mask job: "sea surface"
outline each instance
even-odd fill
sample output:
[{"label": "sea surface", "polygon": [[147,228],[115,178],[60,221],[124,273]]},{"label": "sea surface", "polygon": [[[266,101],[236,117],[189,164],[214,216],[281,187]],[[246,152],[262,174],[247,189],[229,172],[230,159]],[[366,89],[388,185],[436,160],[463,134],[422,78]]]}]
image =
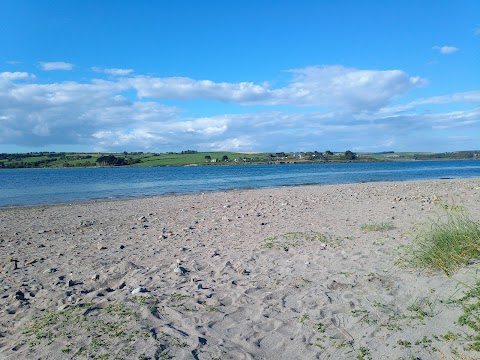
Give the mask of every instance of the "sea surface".
[{"label": "sea surface", "polygon": [[0,208],[18,207],[121,198],[142,197],[169,194],[201,193],[199,192],[279,187],[314,184],[338,184],[385,181],[398,181],[452,178],[480,178],[480,160],[459,160],[457,161],[422,161],[375,163],[332,163],[310,164],[249,165],[227,166],[151,167],[130,168],[126,167],[110,168],[17,169],[13,170],[0,170]]}]

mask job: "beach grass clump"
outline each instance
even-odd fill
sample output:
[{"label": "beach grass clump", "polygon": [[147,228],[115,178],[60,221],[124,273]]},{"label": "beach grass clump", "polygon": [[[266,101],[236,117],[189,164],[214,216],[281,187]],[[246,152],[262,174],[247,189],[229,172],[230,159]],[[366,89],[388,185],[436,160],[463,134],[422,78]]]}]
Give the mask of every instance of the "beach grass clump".
[{"label": "beach grass clump", "polygon": [[439,270],[450,276],[462,266],[467,265],[469,261],[480,258],[480,223],[472,219],[466,210],[456,205],[441,205],[445,211],[445,215],[437,220],[432,221],[427,227],[419,232],[414,243],[410,248],[410,262],[414,265],[418,267],[434,270]]},{"label": "beach grass clump", "polygon": [[381,222],[383,223],[363,224],[361,226],[361,230],[365,232],[374,232],[374,231],[378,232],[382,232],[391,230],[395,229],[395,227],[392,223],[386,222]]}]

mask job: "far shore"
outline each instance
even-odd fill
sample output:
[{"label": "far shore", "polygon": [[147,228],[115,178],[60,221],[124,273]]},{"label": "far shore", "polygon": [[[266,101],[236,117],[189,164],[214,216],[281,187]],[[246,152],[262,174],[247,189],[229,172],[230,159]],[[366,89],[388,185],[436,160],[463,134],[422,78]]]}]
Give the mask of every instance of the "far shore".
[{"label": "far shore", "polygon": [[169,152],[163,153],[124,152],[120,153],[87,153],[41,152],[18,154],[0,154],[0,169],[33,168],[82,168],[115,166],[119,167],[142,166],[146,167],[163,166],[206,166],[256,164],[280,164],[366,162],[377,162],[447,160],[475,160],[480,158],[480,150],[457,151],[445,153],[417,152],[400,152],[396,153],[392,151],[372,153],[355,153],[349,150],[343,152],[319,151],[266,153],[254,152],[200,152],[192,150],[187,150],[180,153]]}]

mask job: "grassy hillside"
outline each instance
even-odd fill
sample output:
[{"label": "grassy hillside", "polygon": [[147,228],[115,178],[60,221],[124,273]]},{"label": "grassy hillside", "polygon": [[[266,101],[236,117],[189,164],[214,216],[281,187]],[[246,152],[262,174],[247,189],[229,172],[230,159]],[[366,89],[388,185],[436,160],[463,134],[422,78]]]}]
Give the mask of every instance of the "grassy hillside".
[{"label": "grassy hillside", "polygon": [[[246,154],[230,152],[198,152],[200,153],[186,154],[171,153],[163,154],[145,154],[141,163],[136,164],[133,166],[154,166],[177,165],[204,164],[235,163],[235,159],[248,159],[254,162],[257,158],[258,160],[267,158],[268,154]],[[224,156],[227,156],[228,160],[223,160]]]},{"label": "grassy hillside", "polygon": [[[198,165],[209,165],[251,162],[265,162],[269,160],[268,154],[246,154],[230,152],[198,152],[193,153],[164,153],[160,154],[148,153],[112,153],[108,154],[100,153],[40,153],[18,154],[0,154],[0,168],[37,168],[80,167],[111,166],[119,165],[140,166]],[[122,161],[122,164],[113,164],[106,162],[98,161],[105,156],[112,156]]]}]

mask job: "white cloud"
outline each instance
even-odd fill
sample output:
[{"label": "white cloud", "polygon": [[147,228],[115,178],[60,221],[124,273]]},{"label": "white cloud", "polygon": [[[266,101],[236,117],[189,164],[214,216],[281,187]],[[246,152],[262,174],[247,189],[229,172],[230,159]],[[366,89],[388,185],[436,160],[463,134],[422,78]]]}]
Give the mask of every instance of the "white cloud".
[{"label": "white cloud", "polygon": [[[187,149],[253,151],[326,150],[382,146],[407,147],[414,138],[421,136],[428,138],[432,133],[449,132],[445,137],[467,135],[473,138],[462,147],[477,143],[472,134],[480,132],[480,109],[434,113],[435,106],[448,103],[478,104],[480,92],[476,91],[419,99],[403,105],[387,107],[391,101],[412,89],[425,83],[423,79],[412,77],[399,70],[378,71],[327,66],[291,70],[292,78],[285,86],[274,88],[267,84],[217,82],[184,78],[163,78],[143,76],[129,76],[107,80],[95,79],[90,82],[35,83],[33,75],[23,72],[0,72],[0,143],[26,147],[42,146],[46,147],[60,144],[81,146],[110,151],[175,151]],[[192,116],[188,111],[191,98],[235,103],[245,105],[241,113],[225,113],[214,116]],[[162,99],[184,100],[184,109],[162,104]],[[418,115],[417,107],[433,109],[429,115]],[[263,105],[262,111],[258,111],[258,105]],[[251,112],[248,105],[255,105]],[[416,140],[423,146],[423,140]]]},{"label": "white cloud", "polygon": [[148,97],[152,98],[185,100],[198,98],[243,103],[259,101],[263,97],[267,96],[268,91],[265,87],[246,82],[236,83],[218,83],[208,80],[196,80],[184,77],[162,78],[156,78],[145,76],[137,76],[123,81],[128,84],[133,88],[137,90],[139,96],[143,98]]},{"label": "white cloud", "polygon": [[46,71],[61,70],[66,70],[68,71],[73,69],[74,65],[70,63],[62,62],[40,62],[40,65],[42,69]]},{"label": "white cloud", "polygon": [[101,131],[120,132],[130,128],[136,129],[149,128],[149,123],[168,121],[178,112],[176,108],[150,102],[133,102],[118,94],[123,89],[114,82],[100,81],[84,84],[73,82],[46,84],[38,84],[4,83],[0,81],[0,116],[4,117],[0,125],[0,143],[7,144],[18,144],[22,146],[34,146],[58,144],[95,144],[95,139],[93,135]]},{"label": "white cloud", "polygon": [[435,46],[431,49],[438,50],[441,54],[448,55],[446,54],[451,54],[456,52],[460,49],[459,48],[452,46]]},{"label": "white cloud", "polygon": [[272,103],[277,104],[321,106],[330,106],[358,111],[365,110],[373,110],[386,105],[393,99],[405,93],[412,88],[424,85],[426,80],[416,77],[411,77],[401,70],[380,71],[376,70],[360,70],[338,66],[329,66],[317,67],[290,70],[295,76],[293,80],[287,87],[276,90]]},{"label": "white cloud", "polygon": [[453,103],[462,104],[475,104],[480,103],[480,91],[472,91],[468,92],[457,93],[439,96],[434,96],[427,98],[423,98],[416,100],[410,102],[406,104],[389,107],[385,107],[378,112],[384,114],[391,113],[398,113],[406,111],[414,108],[417,106],[437,104],[449,104]]},{"label": "white cloud", "polygon": [[35,79],[35,76],[26,72],[1,72],[0,75],[0,79],[6,80],[8,81],[12,81],[24,79]]},{"label": "white cloud", "polygon": [[350,110],[373,110],[385,105],[395,98],[405,93],[412,88],[424,85],[426,80],[416,77],[410,77],[405,72],[398,70],[381,71],[373,70],[360,70],[336,66],[327,66],[323,67],[312,67],[290,70],[294,77],[288,85],[282,88],[272,89],[266,84],[259,85],[250,82],[232,83],[218,83],[208,80],[196,80],[182,77],[168,78],[157,78],[145,76],[138,76],[122,80],[136,90],[139,96],[143,98],[172,99],[184,100],[197,98],[239,103],[245,105],[272,105],[341,107]]},{"label": "white cloud", "polygon": [[469,91],[471,92],[466,92],[450,94],[441,96],[436,96],[424,99],[420,99],[412,102],[411,105],[434,104],[460,103],[480,103],[480,91]]},{"label": "white cloud", "polygon": [[240,136],[238,137],[230,138],[215,142],[207,143],[203,143],[199,144],[203,149],[215,151],[242,151],[254,149],[256,147],[258,147],[258,143],[253,140],[251,136]]},{"label": "white cloud", "polygon": [[109,68],[93,67],[92,67],[92,70],[96,72],[110,74],[110,75],[119,76],[125,76],[130,74],[135,70],[131,69]]}]

